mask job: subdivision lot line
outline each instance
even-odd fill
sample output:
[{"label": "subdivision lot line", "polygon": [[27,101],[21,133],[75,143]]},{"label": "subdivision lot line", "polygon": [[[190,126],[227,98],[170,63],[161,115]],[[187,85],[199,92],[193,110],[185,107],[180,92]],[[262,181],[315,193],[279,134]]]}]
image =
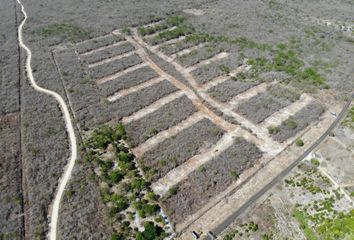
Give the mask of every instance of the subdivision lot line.
[{"label": "subdivision lot line", "polygon": [[157,110],[164,105],[169,103],[180,97],[184,95],[184,92],[182,91],[177,91],[173,93],[162,98],[161,98],[150,105],[138,111],[127,117],[125,117],[122,119],[122,123],[125,124],[127,124],[133,121],[135,121],[142,118],[147,115]]},{"label": "subdivision lot line", "polygon": [[166,29],[163,29],[163,30],[155,32],[156,33],[149,34],[144,36],[144,38],[150,39],[155,37],[159,35],[161,33],[171,31],[176,29],[177,27],[175,26],[173,26]]},{"label": "subdivision lot line", "polygon": [[166,130],[161,132],[156,135],[132,150],[132,151],[137,158],[141,157],[145,152],[155,147],[160,143],[167,139],[172,137],[176,135],[183,130],[188,128],[201,120],[206,116],[200,112],[197,112],[192,115],[178,124]]},{"label": "subdivision lot line", "polygon": [[205,91],[206,91],[228,80],[232,77],[236,76],[238,74],[243,71],[246,67],[246,65],[242,64],[242,65],[238,67],[233,71],[226,75],[219,76],[215,78],[201,86],[200,85],[200,90]]},{"label": "subdivision lot line", "polygon": [[[221,52],[210,58],[202,61],[192,66],[187,68],[187,71],[190,72],[191,72],[205,65],[207,65],[211,63],[222,59],[228,57],[229,53],[225,52]],[[171,60],[173,60],[172,58]]]},{"label": "subdivision lot line", "polygon": [[126,43],[126,41],[122,40],[124,41],[115,42],[115,43],[104,46],[94,49],[88,51],[83,53],[79,53],[79,56],[87,56],[98,52],[112,47],[116,47],[123,44],[124,43]]},{"label": "subdivision lot line", "polygon": [[127,89],[122,89],[124,90],[119,91],[112,95],[107,98],[107,100],[111,102],[115,101],[120,98],[130,94],[141,90],[145,88],[149,87],[158,83],[164,80],[164,78],[162,77],[156,77],[140,84]]},{"label": "subdivision lot line", "polygon": [[50,223],[48,236],[50,240],[55,240],[57,235],[57,226],[59,215],[59,209],[61,200],[64,193],[65,188],[68,182],[71,177],[72,171],[74,167],[77,156],[77,145],[75,133],[69,110],[65,102],[61,96],[56,92],[38,86],[34,78],[31,64],[32,58],[32,53],[30,49],[26,46],[23,40],[23,27],[26,22],[27,18],[27,14],[20,0],[17,0],[17,2],[20,6],[23,14],[23,18],[18,28],[18,40],[20,47],[24,49],[27,54],[25,67],[26,67],[27,76],[33,88],[37,91],[48,95],[55,98],[60,107],[65,121],[66,129],[68,134],[70,145],[70,157],[66,166],[64,170],[64,173],[58,183],[58,187],[53,200],[53,203],[50,215]]},{"label": "subdivision lot line", "polygon": [[286,120],[291,116],[298,112],[312,101],[313,99],[312,97],[306,94],[302,94],[299,100],[298,100],[284,108],[274,113],[263,121],[260,125],[264,128],[267,128],[271,126],[279,126],[282,122]]},{"label": "subdivision lot line", "polygon": [[224,134],[220,140],[210,148],[204,152],[200,154],[194,156],[181,165],[175,168],[162,178],[161,178],[156,182],[152,184],[152,188],[156,194],[158,194],[161,196],[165,195],[168,190],[175,185],[183,180],[188,177],[189,174],[197,169],[202,165],[206,163],[212,159],[216,157],[232,145],[234,141],[234,139],[238,134],[237,134],[241,128],[237,127],[234,131]]},{"label": "subdivision lot line", "polygon": [[91,68],[96,67],[101,65],[106,64],[113,61],[118,60],[122,58],[128,57],[131,56],[135,54],[135,51],[134,50],[126,53],[125,53],[112,57],[102,60],[89,64],[88,67]]},{"label": "subdivision lot line", "polygon": [[[231,131],[235,129],[236,125],[230,123],[226,121],[222,118],[215,114],[214,112],[207,108],[193,90],[172,76],[166,73],[158,66],[151,60],[144,48],[144,47],[155,52],[157,51],[152,50],[151,46],[145,43],[138,35],[136,29],[133,30],[135,36],[135,40],[131,37],[127,37],[127,40],[136,48],[139,55],[143,60],[145,62],[158,74],[163,77],[175,86],[183,91],[186,95],[192,102],[197,109],[199,111],[203,112],[213,123],[221,128],[226,132]],[[165,55],[162,55],[164,60]]]},{"label": "subdivision lot line", "polygon": [[181,36],[181,37],[169,40],[161,43],[152,47],[154,49],[158,49],[164,46],[177,43],[182,41],[186,39],[186,37],[185,36]]},{"label": "subdivision lot line", "polygon": [[267,83],[265,82],[251,88],[239,94],[231,99],[231,100],[227,103],[233,107],[235,107],[241,103],[257,95],[266,91],[268,86],[269,86],[273,85],[277,83],[277,81],[275,81],[271,83]]},{"label": "subdivision lot line", "polygon": [[170,57],[173,59],[178,58],[176,57],[181,57],[201,48],[206,45],[204,44],[206,43],[201,43],[201,44],[188,48],[182,50],[176,53],[171,55]]},{"label": "subdivision lot line", "polygon": [[[259,138],[264,141],[267,146],[269,154],[276,155],[285,148],[285,144],[280,144],[271,139],[268,135],[268,132],[252,123],[252,122],[234,112],[231,106],[222,104],[215,101],[206,93],[202,91],[199,91],[199,95],[202,99],[223,112],[225,114],[234,118],[238,122],[248,129]],[[150,60],[150,66],[158,73],[162,76],[166,76],[166,79],[171,81],[177,87],[185,91],[187,96],[191,99],[193,103],[197,108],[199,110],[204,112],[207,116],[211,116],[212,122],[228,132],[233,130],[235,127],[235,125],[228,122],[221,118],[204,106],[201,100],[196,95],[192,90],[172,77],[166,74],[153,63],[152,64]],[[139,45],[143,46],[151,51],[164,60],[171,63],[185,78],[190,84],[194,89],[198,90],[198,85],[191,73],[191,72],[169,57],[164,54],[160,51],[154,49],[148,44],[144,42],[142,38],[140,38],[135,30],[133,30],[134,35],[137,42],[130,38],[126,39],[138,48],[139,48]],[[149,61],[149,59],[143,56],[141,56],[144,61]]]},{"label": "subdivision lot line", "polygon": [[147,64],[143,62],[144,63],[141,63],[131,67],[129,67],[123,70],[118,72],[104,77],[96,80],[96,83],[99,85],[105,83],[109,81],[111,81],[122,76],[126,74],[134,71],[144,67],[148,65]]}]

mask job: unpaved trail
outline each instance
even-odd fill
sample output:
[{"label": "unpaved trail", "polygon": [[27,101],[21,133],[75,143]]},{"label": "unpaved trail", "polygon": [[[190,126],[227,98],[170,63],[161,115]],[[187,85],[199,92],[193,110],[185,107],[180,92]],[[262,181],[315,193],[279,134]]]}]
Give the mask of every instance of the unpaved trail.
[{"label": "unpaved trail", "polygon": [[21,6],[21,10],[23,14],[23,19],[18,28],[18,40],[20,47],[24,49],[27,54],[25,66],[27,71],[27,76],[30,81],[31,86],[37,91],[48,95],[55,98],[59,105],[62,111],[70,142],[71,148],[71,153],[70,158],[61,180],[60,179],[58,187],[52,206],[52,208],[50,224],[48,238],[51,240],[55,240],[56,238],[57,226],[59,211],[60,202],[66,186],[71,176],[72,171],[77,157],[77,144],[74,130],[69,111],[67,106],[63,99],[59,94],[55,92],[41,87],[37,85],[33,76],[33,72],[31,66],[32,54],[31,50],[24,44],[23,37],[23,27],[27,19],[27,14],[20,0],[17,0],[17,3]]}]

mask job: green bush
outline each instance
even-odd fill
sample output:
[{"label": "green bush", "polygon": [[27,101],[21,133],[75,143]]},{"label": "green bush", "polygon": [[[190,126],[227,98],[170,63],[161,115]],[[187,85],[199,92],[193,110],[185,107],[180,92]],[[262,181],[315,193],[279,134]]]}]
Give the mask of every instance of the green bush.
[{"label": "green bush", "polygon": [[121,195],[113,194],[111,198],[113,205],[112,211],[116,213],[118,213],[128,208],[129,206],[128,200],[123,196]]},{"label": "green bush", "polygon": [[296,139],[296,144],[299,148],[300,147],[304,146],[304,143],[302,139]]},{"label": "green bush", "polygon": [[144,225],[144,231],[142,232],[138,232],[136,235],[136,240],[159,240],[164,238],[164,232],[162,228],[156,225],[152,222],[146,222]]},{"label": "green bush", "polygon": [[118,153],[118,157],[119,161],[123,162],[128,163],[132,161],[133,161],[134,158],[132,154],[121,151]]},{"label": "green bush", "polygon": [[141,191],[145,189],[148,185],[146,181],[144,179],[140,178],[135,178],[131,181],[130,185],[131,189],[137,191]]},{"label": "green bush", "polygon": [[269,127],[268,128],[268,133],[271,134],[277,134],[280,130],[280,128],[279,127],[275,127],[271,126]]},{"label": "green bush", "polygon": [[285,121],[285,124],[287,128],[292,129],[296,129],[298,125],[297,124],[297,123],[294,119],[290,118],[289,119]]},{"label": "green bush", "polygon": [[311,164],[315,166],[319,166],[320,164],[319,160],[314,158],[312,159],[311,160]]},{"label": "green bush", "polygon": [[124,177],[124,174],[119,170],[116,170],[112,171],[109,175],[109,177],[111,182],[116,184],[120,182]]}]

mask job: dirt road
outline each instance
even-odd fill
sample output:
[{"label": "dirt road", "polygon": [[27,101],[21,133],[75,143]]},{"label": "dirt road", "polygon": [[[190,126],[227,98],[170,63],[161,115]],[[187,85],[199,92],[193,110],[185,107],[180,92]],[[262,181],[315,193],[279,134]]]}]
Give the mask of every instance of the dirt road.
[{"label": "dirt road", "polygon": [[56,240],[57,225],[59,212],[60,202],[66,186],[71,176],[72,171],[77,157],[77,144],[74,130],[69,111],[67,106],[63,99],[59,94],[55,92],[41,87],[37,85],[33,76],[33,72],[31,66],[32,54],[31,50],[24,44],[23,37],[23,27],[27,19],[27,14],[20,0],[17,0],[17,3],[21,6],[21,10],[23,14],[23,19],[18,28],[18,40],[20,47],[26,51],[27,55],[26,60],[25,67],[27,71],[27,76],[29,80],[32,87],[37,91],[48,95],[55,98],[59,105],[63,114],[70,142],[71,148],[71,155],[69,161],[62,177],[59,183],[57,191],[52,206],[51,218],[50,223],[50,227],[48,237],[51,240]]}]

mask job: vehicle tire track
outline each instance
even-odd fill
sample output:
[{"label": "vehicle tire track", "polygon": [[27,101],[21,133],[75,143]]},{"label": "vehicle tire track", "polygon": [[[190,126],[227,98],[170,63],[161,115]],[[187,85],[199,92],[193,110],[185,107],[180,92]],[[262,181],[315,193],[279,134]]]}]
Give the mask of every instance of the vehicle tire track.
[{"label": "vehicle tire track", "polygon": [[51,240],[55,240],[56,236],[59,213],[60,202],[64,192],[66,186],[71,176],[72,172],[77,156],[77,144],[74,130],[69,111],[67,106],[65,102],[61,96],[57,93],[53,91],[38,86],[34,79],[31,65],[32,57],[32,53],[30,49],[26,46],[23,40],[23,27],[26,22],[27,18],[27,14],[23,5],[20,0],[16,1],[20,5],[23,16],[23,18],[18,28],[18,40],[20,47],[24,49],[27,54],[25,65],[27,76],[29,80],[32,87],[37,91],[48,95],[55,98],[59,105],[61,109],[65,122],[66,127],[70,142],[71,148],[71,154],[63,175],[59,182],[57,190],[52,206],[51,216],[49,230],[48,238]]}]

